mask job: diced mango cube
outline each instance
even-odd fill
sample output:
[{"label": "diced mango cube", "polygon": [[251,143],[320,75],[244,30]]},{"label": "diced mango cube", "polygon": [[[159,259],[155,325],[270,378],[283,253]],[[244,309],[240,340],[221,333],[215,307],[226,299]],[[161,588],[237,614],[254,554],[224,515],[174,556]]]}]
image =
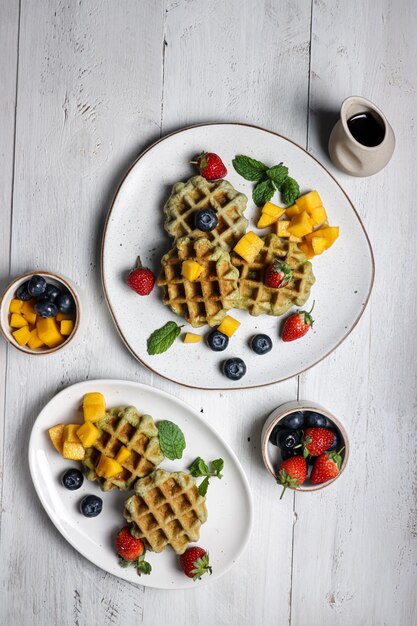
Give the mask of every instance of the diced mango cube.
[{"label": "diced mango cube", "polygon": [[183,261],[181,270],[182,276],[191,282],[197,280],[201,273],[203,268],[200,264],[195,261],[191,260]]},{"label": "diced mango cube", "polygon": [[50,348],[53,348],[57,346],[62,343],[64,339],[59,332],[57,324],[54,318],[38,318],[37,321],[36,326],[39,338]]},{"label": "diced mango cube", "polygon": [[27,345],[30,349],[34,350],[39,348],[45,345],[41,339],[39,337],[36,328],[32,330],[30,330],[30,338]]},{"label": "diced mango cube", "polygon": [[258,228],[264,228],[276,222],[285,212],[285,208],[280,207],[276,205],[271,202],[266,202],[262,209],[262,213],[257,225]]},{"label": "diced mango cube", "polygon": [[312,191],[303,195],[296,199],[295,203],[299,208],[301,212],[304,211],[311,212],[311,210],[317,207],[322,206],[322,202],[320,196],[317,191]]},{"label": "diced mango cube", "polygon": [[48,433],[52,443],[56,450],[61,454],[63,453],[63,440],[64,424],[58,424],[48,429]]},{"label": "diced mango cube", "polygon": [[99,431],[97,427],[91,422],[85,422],[75,431],[84,448],[88,448],[94,445],[99,435]]},{"label": "diced mango cube", "polygon": [[16,341],[20,346],[23,346],[27,344],[30,338],[30,331],[28,326],[23,326],[25,327],[20,328],[12,333],[12,334]]},{"label": "diced mango cube", "polygon": [[184,340],[183,338],[184,343],[197,343],[201,341],[201,336],[195,333],[191,333],[187,332],[184,336]]},{"label": "diced mango cube", "polygon": [[35,324],[37,317],[37,315],[34,306],[34,302],[35,301],[31,300],[29,301],[25,301],[22,306],[21,313],[29,323],[30,324]]},{"label": "diced mango cube", "polygon": [[103,418],[105,414],[106,410],[105,401],[104,397],[101,393],[97,392],[91,392],[84,395],[83,402],[83,406],[84,420],[87,421],[95,422]]},{"label": "diced mango cube", "polygon": [[67,314],[60,312],[59,311],[55,317],[55,318],[57,322],[60,322],[64,320],[72,320],[72,317],[68,314]]},{"label": "diced mango cube", "polygon": [[85,456],[85,450],[81,443],[77,443],[69,442],[64,441],[63,446],[63,458],[71,460],[83,460]]},{"label": "diced mango cube", "polygon": [[21,328],[28,325],[28,321],[20,314],[16,313],[12,313],[10,320],[10,326],[13,328]]},{"label": "diced mango cube", "polygon": [[319,206],[309,211],[310,218],[312,219],[315,226],[319,225],[327,221],[327,215],[325,210],[323,206]]},{"label": "diced mango cube", "polygon": [[307,259],[312,259],[315,255],[310,242],[304,239],[301,243],[298,244],[298,246],[302,251],[306,255]]},{"label": "diced mango cube", "polygon": [[313,226],[309,217],[306,212],[302,212],[292,218],[288,227],[290,234],[296,237],[302,237],[309,233],[311,233],[313,229]]},{"label": "diced mango cube", "polygon": [[81,443],[81,442],[77,434],[77,429],[79,428],[80,424],[66,424],[64,428],[63,437],[63,442],[76,443]]},{"label": "diced mango cube", "polygon": [[257,228],[262,229],[274,224],[277,220],[278,219],[271,216],[264,213],[262,213],[257,223]]},{"label": "diced mango cube", "polygon": [[299,208],[297,204],[295,204],[286,208],[285,211],[286,216],[291,219],[292,218],[296,215],[300,214],[302,211],[300,207]]},{"label": "diced mango cube", "polygon": [[218,331],[230,337],[232,336],[239,327],[241,323],[237,320],[228,315],[226,315],[222,322],[218,327]]},{"label": "diced mango cube", "polygon": [[315,255],[319,255],[327,249],[327,244],[326,239],[322,237],[316,236],[317,237],[312,237],[311,241],[311,245],[313,249]]},{"label": "diced mango cube", "polygon": [[21,313],[21,309],[23,305],[23,301],[22,301],[18,299],[12,299],[9,306],[9,312],[12,313]]},{"label": "diced mango cube", "polygon": [[285,238],[289,238],[290,236],[290,232],[288,231],[288,227],[291,221],[287,220],[279,220],[276,224],[276,234],[280,237]]},{"label": "diced mango cube", "polygon": [[253,232],[249,231],[244,235],[242,237],[234,247],[234,251],[238,254],[245,260],[249,263],[253,263],[253,262],[260,251],[263,247],[264,243],[262,239]]},{"label": "diced mango cube", "polygon": [[112,459],[102,454],[96,467],[96,472],[98,476],[106,478],[110,478],[120,473],[124,468],[114,459]]},{"label": "diced mango cube", "polygon": [[131,451],[125,446],[121,446],[121,447],[116,456],[115,459],[119,464],[121,464],[128,459],[131,455]]},{"label": "diced mango cube", "polygon": [[60,331],[61,335],[65,336],[69,336],[72,332],[74,327],[74,324],[72,320],[64,320],[60,322]]},{"label": "diced mango cube", "polygon": [[326,250],[331,247],[338,237],[339,235],[339,227],[327,227],[327,226],[318,229],[310,234],[306,235],[306,240],[311,243],[313,237],[325,238],[326,243]]}]

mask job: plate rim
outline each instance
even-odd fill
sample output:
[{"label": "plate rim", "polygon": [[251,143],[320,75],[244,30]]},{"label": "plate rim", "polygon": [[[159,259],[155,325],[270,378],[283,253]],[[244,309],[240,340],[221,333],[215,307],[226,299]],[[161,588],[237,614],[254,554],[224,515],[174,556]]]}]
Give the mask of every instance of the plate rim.
[{"label": "plate rim", "polygon": [[[142,152],[138,156],[127,169],[121,179],[113,195],[104,225],[100,251],[101,281],[106,303],[114,324],[118,333],[128,350],[137,361],[149,371],[168,381],[188,388],[209,391],[240,391],[244,389],[252,389],[270,386],[294,378],[311,369],[331,355],[349,336],[358,324],[368,305],[373,288],[375,277],[375,258],[371,242],[363,222],[351,199],[332,173],[314,156],[296,142],[277,132],[252,124],[241,122],[205,122],[186,126],[171,132],[155,141]],[[313,363],[294,374],[269,382],[239,387],[201,387],[173,379],[155,369],[143,361],[126,339],[119,325],[115,314],[112,308],[106,285],[104,273],[104,251],[108,226],[118,194],[131,171],[145,155],[160,143],[175,135],[197,128],[211,126],[242,126],[262,131],[280,138],[294,145],[315,161],[329,176],[337,185],[349,203],[360,225],[369,249],[371,264],[371,278],[367,294],[361,310],[348,331],[331,349]]]},{"label": "plate rim", "polygon": [[55,518],[51,515],[50,510],[43,497],[36,480],[34,467],[35,457],[33,445],[35,426],[47,407],[54,399],[63,394],[69,389],[92,384],[96,386],[106,384],[126,384],[135,388],[150,390],[157,395],[161,395],[167,400],[176,402],[181,406],[191,412],[198,422],[203,422],[206,427],[220,440],[234,460],[246,494],[248,506],[247,511],[247,525],[244,538],[234,559],[230,561],[220,574],[214,578],[208,577],[200,581],[200,586],[214,582],[228,572],[237,562],[248,545],[253,530],[254,516],[254,507],[252,493],[248,479],[236,454],[230,445],[218,431],[206,420],[201,417],[196,409],[178,397],[165,391],[144,383],[121,379],[87,379],[65,387],[51,397],[38,414],[33,424],[29,438],[28,451],[28,460],[30,476],[41,505],[50,520],[63,538],[80,554],[96,567],[110,575],[121,579],[131,584],[167,591],[183,591],[195,588],[191,586],[177,587],[170,587],[156,586],[138,581],[127,580],[107,570],[93,560],[71,540],[63,527],[58,524]]}]

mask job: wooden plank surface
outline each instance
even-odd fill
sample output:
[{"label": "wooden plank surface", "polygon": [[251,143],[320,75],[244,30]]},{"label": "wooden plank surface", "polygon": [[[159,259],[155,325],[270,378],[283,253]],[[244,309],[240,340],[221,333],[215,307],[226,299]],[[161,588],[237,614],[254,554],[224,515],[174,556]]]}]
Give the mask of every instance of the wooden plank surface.
[{"label": "wooden plank surface", "polygon": [[[402,13],[388,0],[360,3],[255,0],[251,3],[192,0],[102,2],[90,0],[68,3],[58,0],[41,3],[21,0],[13,225],[9,224],[13,167],[14,107],[19,19],[18,3],[5,2],[0,9],[3,57],[8,59],[1,92],[2,196],[0,243],[6,250],[12,232],[11,275],[31,269],[52,269],[70,276],[83,288],[88,302],[89,329],[79,344],[54,356],[30,359],[10,349],[7,371],[3,472],[0,623],[37,625],[49,623],[71,625],[196,624],[312,624],[344,626],[411,624],[417,621],[414,589],[416,554],[415,472],[411,473],[409,459],[415,458],[413,411],[416,404],[413,359],[417,345],[412,331],[415,312],[415,285],[399,289],[406,260],[415,256],[416,226],[410,206],[416,171],[413,155],[416,86],[415,47],[416,16],[411,0],[404,1]],[[343,98],[357,92],[377,102],[393,122],[398,148],[387,170],[373,178],[359,181],[335,172],[357,206],[372,237],[379,272],[371,305],[357,329],[335,353],[300,379],[300,396],[321,402],[341,417],[350,432],[352,448],[351,467],[331,490],[278,500],[276,486],[267,476],[260,461],[259,436],[264,419],[279,403],[297,397],[297,379],[263,389],[238,393],[202,392],[173,385],[146,371],[128,354],[115,331],[104,303],[99,274],[99,247],[104,217],[117,182],[131,160],[159,135],[191,123],[234,120],[253,123],[275,130],[306,146],[328,166],[324,142]],[[250,545],[229,577],[190,592],[163,592],[127,584],[97,569],[70,547],[52,526],[33,492],[25,458],[30,428],[41,407],[61,388],[79,380],[101,377],[134,379],[168,391],[199,408],[237,452],[252,486],[255,508],[255,528]],[[2,256],[0,281],[7,278],[8,262]],[[394,323],[400,305],[401,324]]]}]

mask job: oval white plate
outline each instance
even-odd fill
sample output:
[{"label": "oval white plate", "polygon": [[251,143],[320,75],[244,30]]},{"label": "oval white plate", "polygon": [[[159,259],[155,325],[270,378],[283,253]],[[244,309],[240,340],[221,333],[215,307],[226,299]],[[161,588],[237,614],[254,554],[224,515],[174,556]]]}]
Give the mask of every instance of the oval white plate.
[{"label": "oval white plate", "polygon": [[[204,576],[198,584],[204,584],[221,576],[235,563],[249,539],[253,517],[250,489],[242,467],[231,449],[197,412],[178,399],[159,390],[134,382],[111,380],[97,380],[78,383],[58,393],[42,410],[33,426],[29,446],[29,466],[34,485],[43,506],[54,524],[71,545],[94,564],[112,574],[132,583],[163,589],[179,589],[194,588],[198,585],[183,574],[178,566],[178,558],[170,548],[159,554],[148,552],[147,559],[152,565],[152,575],[138,577],[134,567],[124,568],[119,566],[114,546],[116,533],[125,523],[122,513],[124,501],[132,492],[101,492],[97,484],[86,480],[79,490],[70,492],[61,485],[60,478],[64,471],[80,464],[62,458],[53,447],[46,430],[58,422],[66,423],[82,421],[79,409],[83,394],[98,390],[105,395],[107,406],[135,405],[140,412],[152,415],[155,420],[168,419],[176,423],[183,430],[187,445],[182,460],[162,462],[161,466],[169,471],[185,470],[198,455],[207,460],[223,457],[225,465],[222,479],[211,479],[207,496],[208,519],[201,529],[199,545],[209,550],[213,574]],[[80,513],[78,507],[80,500],[87,494],[96,494],[103,498],[103,509],[99,517],[88,519]]]},{"label": "oval white plate", "polygon": [[[102,256],[102,274],[104,290],[116,327],[133,355],[150,369],[170,380],[189,386],[208,389],[246,388],[277,382],[296,375],[314,365],[334,350],[354,328],[365,308],[372,288],[374,269],[372,250],[364,228],[350,200],[336,181],[318,161],[294,143],[269,131],[241,124],[210,124],[183,129],[160,140],[139,157],[121,183],[108,216],[103,239]],[[328,212],[330,224],[340,226],[340,237],[331,249],[312,261],[316,282],[312,289],[308,307],[315,299],[314,328],[300,341],[285,343],[279,339],[279,329],[282,319],[264,315],[254,318],[244,311],[233,311],[232,315],[243,323],[231,340],[226,351],[219,353],[212,352],[203,342],[185,345],[180,339],[165,354],[154,356],[147,355],[146,341],[150,333],[170,320],[185,323],[162,304],[160,289],[155,288],[150,296],[141,298],[128,288],[124,279],[138,256],[158,275],[162,254],[171,248],[172,241],[163,229],[163,207],[174,183],[185,180],[198,172],[188,162],[203,149],[214,151],[222,157],[228,169],[227,179],[249,198],[247,213],[249,229],[264,235],[269,230],[257,231],[255,225],[259,212],[251,200],[252,183],[245,180],[235,172],[231,162],[236,154],[246,154],[271,165],[283,161],[289,168],[290,175],[299,181],[302,193],[317,188]],[[221,373],[221,364],[224,359],[236,356],[244,358],[248,372],[239,382],[232,382]],[[258,356],[248,347],[251,336],[260,332],[270,335],[274,343],[274,349],[266,355]],[[208,326],[193,332],[207,334]],[[187,323],[183,330],[193,330]]]}]

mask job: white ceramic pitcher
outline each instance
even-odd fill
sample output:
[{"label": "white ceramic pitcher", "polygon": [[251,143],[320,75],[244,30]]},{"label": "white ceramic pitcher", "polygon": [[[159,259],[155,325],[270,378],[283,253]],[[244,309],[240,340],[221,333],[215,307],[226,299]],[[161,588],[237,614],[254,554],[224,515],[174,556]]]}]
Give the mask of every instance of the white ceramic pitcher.
[{"label": "white ceramic pitcher", "polygon": [[[348,174],[359,177],[369,176],[378,172],[386,166],[392,156],[395,146],[395,138],[393,130],[388,121],[380,109],[370,101],[362,97],[352,96],[343,101],[341,108],[340,119],[334,127],[330,135],[328,148],[331,160],[336,167]],[[382,141],[378,145],[370,147],[362,144],[354,138],[350,131],[347,123],[349,119],[361,113],[370,113],[383,128],[385,132]]]}]

